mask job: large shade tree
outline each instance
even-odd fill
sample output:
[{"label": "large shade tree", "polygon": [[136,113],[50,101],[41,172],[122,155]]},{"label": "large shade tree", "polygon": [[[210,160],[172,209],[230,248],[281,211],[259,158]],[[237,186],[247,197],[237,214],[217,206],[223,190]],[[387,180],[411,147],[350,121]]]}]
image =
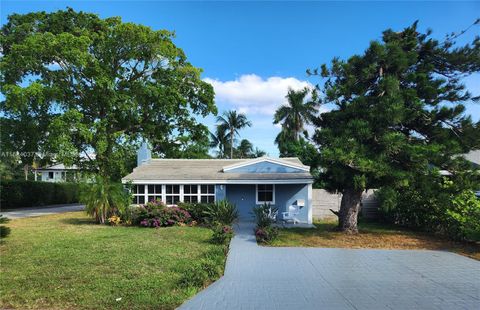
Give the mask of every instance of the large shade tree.
[{"label": "large shade tree", "polygon": [[463,103],[474,100],[461,81],[466,76],[480,71],[480,41],[477,36],[471,43],[459,46],[455,43],[456,35],[449,35],[443,42],[430,37],[430,32],[420,34],[415,23],[399,33],[389,29],[383,32],[382,41],[373,41],[363,54],[353,56],[345,61],[335,58],[329,66],[325,65],[310,73],[322,75],[325,82],[321,88],[325,102],[337,106],[332,112],[323,113],[315,120],[316,132],[314,139],[320,148],[322,171],[321,180],[326,187],[343,193],[339,213],[339,229],[348,232],[357,232],[357,219],[362,192],[366,189],[391,184],[409,184],[414,174],[426,173],[434,166],[440,169],[452,170],[452,162],[456,155],[480,147],[480,124],[472,122],[470,116],[466,115]]},{"label": "large shade tree", "polygon": [[[28,141],[28,136],[39,133],[48,151],[56,153],[56,159],[68,164],[82,164],[81,155],[96,152],[96,158],[91,158],[91,167],[105,177],[119,178],[125,171],[124,160],[141,138],[146,138],[156,147],[163,149],[176,146],[187,137],[207,136],[206,127],[196,121],[195,115],[205,116],[210,113],[216,113],[213,88],[200,79],[201,70],[191,65],[182,50],[172,42],[173,33],[165,30],[153,30],[146,26],[130,23],[123,23],[119,17],[101,19],[97,15],[69,10],[49,13],[12,14],[1,30],[0,88],[6,99],[1,104],[2,117],[23,121],[24,135],[15,135],[20,140]],[[42,124],[27,124],[33,119]]]},{"label": "large shade tree", "polygon": [[219,127],[227,133],[229,141],[230,153],[230,158],[233,158],[234,152],[234,145],[235,139],[239,134],[239,130],[251,126],[251,122],[247,119],[246,115],[242,113],[238,113],[234,110],[226,111],[221,115],[217,117],[218,128]]}]

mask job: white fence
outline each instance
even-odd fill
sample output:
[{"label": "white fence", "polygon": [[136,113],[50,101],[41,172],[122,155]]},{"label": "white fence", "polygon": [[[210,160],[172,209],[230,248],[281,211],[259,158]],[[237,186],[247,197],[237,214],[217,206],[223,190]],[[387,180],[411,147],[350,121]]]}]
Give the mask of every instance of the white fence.
[{"label": "white fence", "polygon": [[[337,219],[336,215],[331,212],[330,209],[338,211],[340,206],[341,200],[341,194],[332,194],[325,190],[321,189],[313,189],[312,197],[313,211],[313,219]],[[374,190],[369,190],[362,194],[362,205],[361,212],[363,217],[368,218],[374,218],[378,216],[378,202],[375,198],[374,194]]]}]

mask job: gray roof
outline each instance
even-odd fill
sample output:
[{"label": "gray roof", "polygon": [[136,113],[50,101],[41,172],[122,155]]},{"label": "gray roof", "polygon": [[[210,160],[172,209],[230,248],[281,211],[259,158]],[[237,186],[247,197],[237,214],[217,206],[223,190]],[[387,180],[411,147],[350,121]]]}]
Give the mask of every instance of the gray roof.
[{"label": "gray roof", "polygon": [[36,169],[37,171],[48,170],[78,170],[78,167],[75,165],[70,166],[66,166],[63,164],[55,164],[53,165],[41,168]]},{"label": "gray roof", "polygon": [[187,181],[191,180],[214,181],[255,180],[275,180],[304,179],[307,181],[312,180],[312,176],[308,171],[296,173],[243,173],[223,172],[223,168],[233,165],[247,163],[251,162],[252,164],[263,160],[273,161],[280,164],[284,163],[291,166],[305,169],[309,167],[303,165],[298,158],[286,158],[274,159],[265,157],[260,159],[152,159],[133,170],[133,172],[123,178],[122,181],[145,181],[149,180],[162,181],[183,180]]}]

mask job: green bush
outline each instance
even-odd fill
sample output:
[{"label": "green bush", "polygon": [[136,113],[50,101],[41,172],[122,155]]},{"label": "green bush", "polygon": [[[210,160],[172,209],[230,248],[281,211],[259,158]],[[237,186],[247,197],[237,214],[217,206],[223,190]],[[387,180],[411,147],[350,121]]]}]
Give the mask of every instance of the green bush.
[{"label": "green bush", "polygon": [[127,211],[131,200],[130,194],[125,191],[123,185],[119,183],[112,182],[101,177],[97,176],[94,183],[85,183],[81,185],[80,197],[80,201],[85,204],[85,210],[90,216],[94,217],[97,223],[105,224],[108,218],[114,215],[119,215]]},{"label": "green bush", "polygon": [[270,243],[277,238],[278,234],[278,228],[272,226],[275,217],[278,212],[278,208],[273,207],[269,204],[265,203],[264,205],[253,207],[253,212],[255,216],[256,226],[255,230],[254,230],[257,242],[266,244]]},{"label": "green bush", "polygon": [[[0,238],[4,238],[6,237],[10,234],[11,230],[10,228],[2,225],[0,225]],[[9,219],[0,214],[0,224],[5,224],[9,222]]]},{"label": "green bush", "polygon": [[226,200],[222,200],[212,204],[208,204],[203,212],[205,221],[213,227],[219,224],[224,225],[232,226],[238,219],[238,211],[235,205]]},{"label": "green bush", "polygon": [[10,209],[57,204],[66,204],[79,202],[79,186],[75,183],[57,183],[15,180],[9,180],[7,181],[1,181],[0,188],[1,206],[5,209]]},{"label": "green bush", "polygon": [[153,201],[143,205],[135,208],[133,216],[133,223],[140,226],[147,227],[164,227],[178,225],[188,225],[192,223],[192,219],[189,213],[185,210],[179,207],[168,207],[164,205],[161,201]]},{"label": "green bush", "polygon": [[228,245],[231,239],[233,238],[234,232],[232,227],[227,225],[217,225],[212,228],[213,233],[212,236],[212,242],[218,244]]},{"label": "green bush", "polygon": [[267,203],[263,203],[265,204],[259,206],[255,206],[253,209],[253,214],[254,214],[257,227],[261,228],[271,226],[271,224],[276,220],[272,219],[277,216],[276,215],[278,212],[278,208],[274,207]]},{"label": "green bush", "polygon": [[395,224],[412,228],[440,234],[455,240],[461,240],[480,241],[480,201],[476,198],[472,188],[479,186],[471,181],[476,178],[468,174],[464,175],[460,174],[454,175],[448,178],[433,174],[418,175],[406,186],[384,187],[375,193],[380,203],[380,210],[383,220]]},{"label": "green bush", "polygon": [[278,227],[268,226],[266,227],[261,227],[263,228],[257,227],[255,230],[255,234],[257,242],[265,244],[269,244],[270,243],[278,237]]},{"label": "green bush", "polygon": [[186,203],[182,202],[178,204],[179,207],[185,210],[189,213],[193,220],[197,222],[198,223],[205,223],[206,221],[205,215],[204,212],[211,204],[203,203]]}]

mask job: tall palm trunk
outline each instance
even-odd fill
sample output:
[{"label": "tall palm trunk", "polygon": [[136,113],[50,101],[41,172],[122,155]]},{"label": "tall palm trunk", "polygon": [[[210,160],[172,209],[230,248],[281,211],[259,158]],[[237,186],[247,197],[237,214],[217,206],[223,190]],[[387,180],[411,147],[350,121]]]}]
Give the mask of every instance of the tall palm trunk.
[{"label": "tall palm trunk", "polygon": [[230,127],[230,158],[233,159],[233,147],[234,135],[234,131],[233,127]]}]

